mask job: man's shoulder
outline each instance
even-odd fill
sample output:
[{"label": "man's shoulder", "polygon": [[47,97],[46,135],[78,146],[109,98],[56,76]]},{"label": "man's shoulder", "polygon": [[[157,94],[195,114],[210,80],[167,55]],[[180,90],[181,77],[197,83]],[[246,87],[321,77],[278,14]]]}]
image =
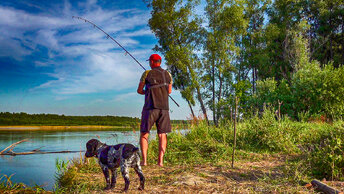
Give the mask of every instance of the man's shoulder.
[{"label": "man's shoulder", "polygon": [[151,70],[147,70],[144,72],[143,73],[140,80],[141,82],[145,82],[145,80],[148,74]]}]

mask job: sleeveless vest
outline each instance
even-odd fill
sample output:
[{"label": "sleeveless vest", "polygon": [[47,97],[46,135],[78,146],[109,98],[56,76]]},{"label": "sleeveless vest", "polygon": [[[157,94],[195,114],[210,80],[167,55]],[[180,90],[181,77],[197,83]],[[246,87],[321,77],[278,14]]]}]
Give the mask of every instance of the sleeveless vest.
[{"label": "sleeveless vest", "polygon": [[170,82],[171,84],[171,78],[168,72],[160,67],[156,67],[149,71],[145,80],[146,85],[145,92],[145,103],[143,109],[147,110],[156,109],[169,110],[168,95],[168,86]]}]

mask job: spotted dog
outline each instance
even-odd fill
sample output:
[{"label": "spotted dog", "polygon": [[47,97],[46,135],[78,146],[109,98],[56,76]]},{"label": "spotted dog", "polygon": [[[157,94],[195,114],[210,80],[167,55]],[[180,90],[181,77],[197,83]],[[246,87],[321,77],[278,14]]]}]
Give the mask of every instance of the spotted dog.
[{"label": "spotted dog", "polygon": [[[111,189],[115,187],[117,175],[117,168],[120,167],[122,175],[125,181],[125,186],[124,191],[127,191],[130,183],[129,178],[129,167],[133,167],[138,175],[140,179],[140,183],[139,190],[143,190],[145,181],[140,164],[139,148],[138,148],[131,144],[127,144],[107,145],[103,143],[96,139],[92,139],[87,142],[86,146],[87,150],[84,157],[97,157],[97,158],[106,180],[106,185],[105,190]],[[112,173],[111,182],[110,181],[109,169]]]}]

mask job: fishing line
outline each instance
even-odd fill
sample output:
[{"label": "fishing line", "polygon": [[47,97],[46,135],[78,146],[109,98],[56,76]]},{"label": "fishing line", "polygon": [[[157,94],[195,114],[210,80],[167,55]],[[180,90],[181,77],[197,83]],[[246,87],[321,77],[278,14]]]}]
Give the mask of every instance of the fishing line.
[{"label": "fishing line", "polygon": [[[129,52],[118,42],[111,36],[102,29],[92,22],[86,19],[76,16],[72,16],[72,18],[75,18],[91,24],[95,28],[96,28],[101,31],[106,35],[107,39],[110,38],[112,40],[120,47],[125,51],[125,55],[127,55],[127,54],[133,59],[145,70],[146,70],[146,68]],[[179,105],[169,94],[170,99],[179,107]]]}]

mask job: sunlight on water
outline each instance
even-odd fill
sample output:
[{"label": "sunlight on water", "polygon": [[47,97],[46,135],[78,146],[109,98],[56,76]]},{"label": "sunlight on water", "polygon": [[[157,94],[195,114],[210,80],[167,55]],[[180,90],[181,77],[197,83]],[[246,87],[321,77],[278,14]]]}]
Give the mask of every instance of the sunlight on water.
[{"label": "sunlight on water", "polygon": [[[16,146],[13,150],[15,152],[21,152],[30,151],[34,149],[41,148],[40,150],[49,152],[54,151],[82,151],[83,156],[86,142],[91,139],[100,137],[100,141],[110,145],[121,143],[131,143],[139,147],[139,136],[140,132],[126,131],[77,131],[73,131],[30,131],[26,132],[20,131],[0,131],[0,151],[1,151],[11,144],[26,138],[30,138],[30,142],[24,142]],[[14,182],[22,182],[30,186],[39,185],[43,185],[45,189],[50,190],[54,188],[55,181],[54,176],[56,170],[55,167],[55,163],[56,159],[68,160],[80,156],[80,152],[76,153],[44,154],[10,156],[0,156],[0,177],[5,174],[9,176],[13,174],[11,180]],[[156,131],[152,130],[150,137],[150,140],[156,137]]]}]

